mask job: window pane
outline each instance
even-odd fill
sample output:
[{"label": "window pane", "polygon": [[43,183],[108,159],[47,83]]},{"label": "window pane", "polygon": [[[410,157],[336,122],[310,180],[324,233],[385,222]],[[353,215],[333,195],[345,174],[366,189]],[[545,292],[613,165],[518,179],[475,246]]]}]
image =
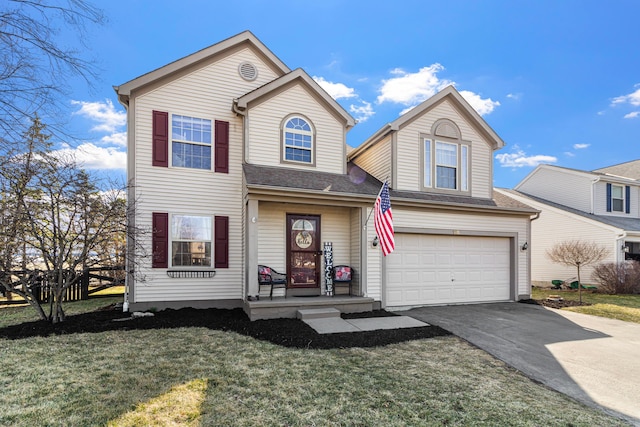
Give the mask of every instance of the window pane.
[{"label": "window pane", "polygon": [[431,187],[431,175],[432,171],[431,160],[431,140],[425,140],[424,143],[424,187]]},{"label": "window pane", "polygon": [[172,240],[212,240],[212,232],[211,217],[205,216],[173,215],[172,218]]},{"label": "window pane", "polygon": [[456,189],[456,169],[448,167],[441,166],[437,166],[436,171],[436,184],[438,188]]},{"label": "window pane", "polygon": [[622,186],[618,186],[612,185],[612,197],[615,198],[622,199],[623,197],[623,188]]},{"label": "window pane", "polygon": [[198,242],[179,242],[174,241],[172,244],[172,266],[200,266],[211,267],[211,242],[200,241]]},{"label": "window pane", "polygon": [[437,142],[436,145],[436,163],[439,165],[455,167],[457,166],[457,147],[456,145]]},{"label": "window pane", "polygon": [[311,163],[311,153],[309,150],[287,147],[285,153],[285,159],[288,160],[302,162]]},{"label": "window pane", "polygon": [[612,207],[613,211],[622,212],[623,210],[623,200],[619,199],[613,199],[612,202]]},{"label": "window pane", "polygon": [[461,163],[460,167],[461,183],[461,191],[468,191],[468,147],[462,144],[461,149]]}]

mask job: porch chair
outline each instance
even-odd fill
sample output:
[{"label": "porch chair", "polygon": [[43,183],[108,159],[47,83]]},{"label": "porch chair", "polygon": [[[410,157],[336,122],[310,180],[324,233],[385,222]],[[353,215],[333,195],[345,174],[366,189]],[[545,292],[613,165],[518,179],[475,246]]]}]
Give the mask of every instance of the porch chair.
[{"label": "porch chair", "polygon": [[338,265],[333,268],[333,284],[334,288],[333,295],[335,298],[337,287],[340,286],[348,286],[348,295],[352,297],[352,282],[354,271],[350,266],[342,265]]},{"label": "porch chair", "polygon": [[287,289],[287,278],[286,274],[279,273],[273,269],[267,266],[259,265],[258,268],[258,279],[259,287],[264,286],[270,286],[270,294],[269,294],[271,301],[273,298],[273,288],[284,288],[284,296],[286,299]]}]

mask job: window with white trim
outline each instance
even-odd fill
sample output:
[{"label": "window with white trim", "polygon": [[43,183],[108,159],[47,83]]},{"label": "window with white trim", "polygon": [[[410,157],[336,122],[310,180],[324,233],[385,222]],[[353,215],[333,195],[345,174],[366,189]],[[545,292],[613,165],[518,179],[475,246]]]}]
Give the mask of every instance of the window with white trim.
[{"label": "window with white trim", "polygon": [[180,115],[172,114],[171,124],[172,148],[172,166],[198,169],[211,170],[211,165],[212,125],[211,120]]},{"label": "window with white trim", "polygon": [[423,139],[423,151],[424,155],[423,160],[423,187],[428,188],[469,192],[469,146],[464,144],[427,139]]},{"label": "window with white trim", "polygon": [[176,267],[196,266],[201,267],[212,267],[212,245],[213,237],[211,216],[181,215],[172,215],[170,224],[171,254],[171,266]]},{"label": "window with white trim", "polygon": [[624,187],[617,185],[611,185],[611,203],[612,211],[617,212],[624,212]]},{"label": "window with white trim", "polygon": [[314,136],[311,124],[305,119],[299,116],[295,116],[288,119],[285,123],[282,130],[283,146],[283,153],[282,158],[285,161],[309,164],[314,164],[313,154],[314,150]]}]

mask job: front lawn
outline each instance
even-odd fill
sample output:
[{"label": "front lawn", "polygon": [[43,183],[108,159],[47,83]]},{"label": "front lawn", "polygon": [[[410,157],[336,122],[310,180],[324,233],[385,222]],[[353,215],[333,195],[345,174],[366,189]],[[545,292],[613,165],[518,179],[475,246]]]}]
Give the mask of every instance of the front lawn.
[{"label": "front lawn", "polygon": [[[288,348],[235,333],[202,327],[173,329],[127,330],[59,335],[0,341],[0,408],[0,425],[25,426],[63,425],[67,426],[92,425],[127,426],[171,425],[296,426],[320,425],[399,426],[413,425],[544,426],[621,426],[625,423],[533,382],[484,352],[453,336],[415,340],[381,347],[322,350]],[[5,324],[16,324],[15,316],[0,308],[0,318],[10,318]]]},{"label": "front lawn", "polygon": [[[617,319],[631,322],[640,323],[640,295],[610,295],[582,290],[582,302],[590,305],[563,308],[566,310],[582,313]],[[579,295],[577,290],[559,290],[544,288],[532,287],[532,299],[539,300],[544,300],[550,295],[557,295],[566,300],[579,301]]]}]

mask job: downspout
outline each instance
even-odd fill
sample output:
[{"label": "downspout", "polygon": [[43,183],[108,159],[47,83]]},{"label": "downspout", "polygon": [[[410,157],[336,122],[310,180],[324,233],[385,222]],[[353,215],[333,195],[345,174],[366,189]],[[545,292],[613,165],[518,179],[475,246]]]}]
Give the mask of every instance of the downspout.
[{"label": "downspout", "polygon": [[[620,243],[621,240],[623,245],[628,233],[626,231],[619,235],[617,237],[615,250],[616,256],[616,264],[618,264],[623,261],[625,261],[624,251],[623,247]],[[619,256],[622,252],[622,260],[619,260]]]},{"label": "downspout", "polygon": [[601,178],[599,176],[595,178],[593,178],[591,184],[592,184],[591,191],[591,202],[590,200],[591,207],[590,212],[591,214],[595,214],[595,184],[600,181]]},{"label": "downspout", "polygon": [[243,157],[244,163],[248,163],[247,155],[249,151],[248,150],[247,130],[248,126],[248,120],[247,113],[246,109],[240,109],[237,104],[238,100],[237,98],[233,100],[232,107],[232,111],[237,115],[242,116],[243,120],[242,132],[243,148]]},{"label": "downspout", "polygon": [[[134,244],[130,242],[130,237],[127,231],[127,249],[125,253],[125,285],[122,308],[123,312],[129,312],[129,293],[131,277],[130,272],[133,268],[133,263],[131,260],[132,248]],[[113,85],[113,88],[118,95],[118,101],[125,109],[127,113],[127,121],[128,123],[129,107],[129,97],[119,93],[119,87]],[[126,230],[129,230],[131,219],[131,214],[127,213],[125,220],[125,224]],[[129,132],[127,132],[127,148],[130,148],[129,139]],[[128,188],[127,193],[127,204],[130,196]]]}]

